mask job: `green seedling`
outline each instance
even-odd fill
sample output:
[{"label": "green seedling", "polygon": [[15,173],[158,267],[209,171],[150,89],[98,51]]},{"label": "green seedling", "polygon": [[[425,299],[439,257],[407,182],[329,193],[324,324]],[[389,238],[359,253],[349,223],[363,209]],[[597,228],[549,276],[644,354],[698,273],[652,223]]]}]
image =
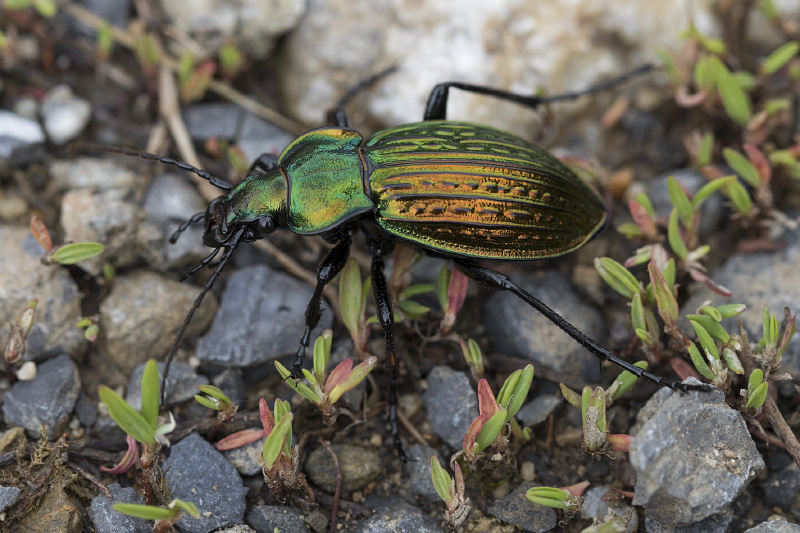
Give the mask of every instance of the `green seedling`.
[{"label": "green seedling", "polygon": [[200,513],[194,504],[190,502],[185,502],[178,499],[174,499],[165,507],[161,507],[128,503],[115,503],[113,507],[115,511],[137,518],[155,521],[153,532],[160,533],[170,531],[175,524],[179,521],[184,512],[195,518],[200,518]]},{"label": "green seedling", "polygon": [[575,496],[566,490],[553,487],[533,487],[526,492],[526,498],[531,502],[548,507],[573,512],[579,511],[583,506],[583,498],[579,496]]},{"label": "green seedling", "polygon": [[768,383],[764,378],[764,372],[760,369],[755,369],[749,376],[747,389],[744,391],[745,401],[745,408],[751,416],[756,416],[760,413],[766,399],[768,391]]},{"label": "green seedling", "polygon": [[467,517],[472,508],[468,504],[469,501],[465,494],[465,486],[462,472],[459,463],[455,461],[452,464],[454,475],[454,479],[451,478],[445,469],[441,466],[437,457],[432,455],[431,460],[431,473],[434,486],[437,493],[446,504],[445,518],[450,529],[454,531],[458,529]]},{"label": "green seedling", "polygon": [[337,413],[334,405],[344,394],[358,386],[374,368],[377,363],[377,358],[372,355],[355,367],[352,359],[345,359],[328,375],[332,338],[332,330],[327,330],[315,340],[313,355],[313,371],[301,370],[309,385],[298,380],[292,379],[290,371],[283,366],[280,362],[276,361],[275,366],[287,385],[294,389],[300,395],[318,406],[323,416],[323,420],[326,425],[331,425],[336,422]]},{"label": "green seedling", "polygon": [[463,339],[459,338],[460,347],[465,360],[469,367],[474,380],[479,381],[483,378],[484,370],[485,370],[482,352],[479,345],[474,339],[470,338],[465,342]]},{"label": "green seedling", "polygon": [[16,376],[16,369],[25,354],[27,347],[27,338],[32,328],[35,317],[35,311],[38,303],[38,299],[31,299],[20,312],[16,319],[11,325],[8,338],[4,350],[4,360],[7,376]]},{"label": "green seedling", "polygon": [[449,268],[446,266],[440,270],[436,286],[437,295],[442,311],[443,316],[439,328],[439,335],[443,336],[449,334],[455,324],[458,313],[463,306],[466,296],[468,285],[468,278],[460,271],[456,267]]},{"label": "green seedling", "polygon": [[312,493],[305,480],[303,476],[299,475],[299,451],[297,446],[292,447],[292,423],[293,417],[289,403],[279,399],[275,399],[274,414],[268,407],[265,399],[261,398],[259,402],[259,409],[262,426],[267,437],[263,448],[262,455],[264,462],[263,473],[266,484],[278,500],[285,504],[295,493]]}]

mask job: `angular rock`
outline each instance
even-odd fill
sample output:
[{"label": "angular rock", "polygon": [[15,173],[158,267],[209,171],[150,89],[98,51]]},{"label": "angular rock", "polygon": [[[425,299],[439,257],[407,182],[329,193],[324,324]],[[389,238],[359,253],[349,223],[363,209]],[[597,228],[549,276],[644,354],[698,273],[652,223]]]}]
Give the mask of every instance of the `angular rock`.
[{"label": "angular rock", "polygon": [[[161,360],[169,351],[178,329],[182,324],[200,289],[150,272],[137,271],[116,278],[112,290],[100,306],[101,326],[100,342],[102,351],[128,374],[151,358]],[[216,299],[213,294],[207,294],[186,331],[186,336],[195,336],[205,329],[216,311]]]},{"label": "angular rock", "polygon": [[513,525],[525,531],[538,532],[549,531],[555,527],[558,519],[555,511],[551,508],[534,503],[527,499],[525,495],[528,490],[537,485],[530,483],[524,483],[507,495],[489,506],[487,513],[505,522]]},{"label": "angular rock", "polygon": [[[198,342],[196,354],[201,361],[227,367],[244,367],[264,363],[281,356],[295,353],[305,329],[304,313],[314,289],[308,284],[262,265],[257,265],[240,269],[229,278],[222,296],[220,308],[208,333]],[[312,341],[321,331],[332,326],[333,314],[323,298],[321,321],[312,334]]]},{"label": "angular rock", "polygon": [[420,509],[413,506],[398,497],[381,498],[374,496],[370,496],[367,501],[368,505],[374,507],[377,513],[360,523],[357,532],[364,533],[404,532],[427,533],[444,533],[437,520],[429,516]]},{"label": "angular rock", "polygon": [[48,438],[55,439],[66,430],[69,419],[80,392],[81,382],[77,367],[68,355],[63,354],[39,365],[37,376],[33,381],[18,381],[5,393],[2,407],[6,423],[23,426],[31,438],[38,439],[41,435],[40,430],[43,426]]},{"label": "angular rock", "polygon": [[245,495],[247,491],[238,472],[223,456],[197,434],[191,434],[171,447],[170,455],[163,466],[172,497],[193,502],[200,513],[199,519],[186,516],[180,519],[179,528],[183,531],[194,533],[206,533],[219,528],[244,523]]},{"label": "angular rock", "polygon": [[[494,350],[510,356],[519,357],[573,377],[579,381],[598,382],[602,376],[598,359],[540,313],[519,298],[504,291],[498,291],[490,296],[485,306],[485,320]],[[607,331],[600,312],[575,293],[568,281],[558,271],[546,271],[531,275],[515,276],[514,281],[521,287],[546,304],[585,334],[603,344]]]},{"label": "angular rock", "polygon": [[62,351],[77,355],[84,346],[83,336],[75,325],[81,315],[81,297],[76,284],[66,269],[55,266],[44,266],[40,260],[44,252],[27,227],[0,225],[0,272],[0,323],[0,338],[7,339],[10,325],[31,299],[38,299],[34,325],[28,338],[28,348],[24,360],[41,360]]},{"label": "angular rock", "polygon": [[[341,487],[343,491],[351,492],[363,489],[369,483],[378,477],[382,471],[382,467],[379,455],[375,451],[359,446],[343,444],[343,445],[334,444],[330,447],[336,455],[339,463],[341,475]],[[336,491],[336,468],[329,453],[324,447],[320,446],[309,455],[304,466],[304,470],[313,484],[332,494]]]},{"label": "angular rock", "polygon": [[0,175],[9,173],[11,169],[23,166],[44,156],[44,149],[45,135],[40,125],[35,121],[5,110],[0,110]]},{"label": "angular rock", "polygon": [[113,497],[113,501],[101,494],[93,498],[88,511],[89,517],[97,533],[149,533],[153,527],[153,522],[123,514],[113,509],[113,503],[131,503],[145,505],[145,499],[132,487],[122,487],[117,483],[113,483],[107,487]]},{"label": "angular rock", "polygon": [[[645,505],[648,518],[672,527],[692,524],[720,512],[736,498],[765,467],[740,413],[727,406],[723,391],[678,393],[662,388],[656,394],[663,403],[656,413],[645,423],[635,437],[630,448],[630,462],[636,471],[638,480],[633,505]],[[700,383],[692,378],[685,383]]]},{"label": "angular rock", "polygon": [[427,378],[428,388],[422,397],[426,407],[428,419],[438,435],[454,449],[462,448],[465,434],[471,423],[478,415],[478,398],[466,375],[445,366],[433,367]]},{"label": "angular rock", "polygon": [[273,505],[256,505],[247,514],[246,522],[257,531],[273,532],[276,529],[282,533],[308,533],[309,529],[305,523],[303,513],[299,510],[292,507]]}]

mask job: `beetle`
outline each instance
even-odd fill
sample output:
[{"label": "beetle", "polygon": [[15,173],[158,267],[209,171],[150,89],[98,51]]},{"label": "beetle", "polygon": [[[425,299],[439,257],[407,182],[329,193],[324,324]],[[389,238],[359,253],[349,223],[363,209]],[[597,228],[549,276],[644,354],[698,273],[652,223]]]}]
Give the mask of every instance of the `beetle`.
[{"label": "beetle", "polygon": [[253,164],[246,178],[236,187],[195,167],[169,158],[135,153],[194,172],[226,192],[209,203],[207,210],[183,222],[170,240],[174,242],[189,225],[204,221],[203,243],[214,250],[196,267],[187,273],[183,279],[211,263],[220,250],[224,253],[192,307],[168,357],[168,365],[196,309],[239,245],[261,239],[282,228],[300,235],[319,235],[333,245],[318,267],[314,292],[305,312],[305,327],[293,366],[293,376],[299,376],[311,333],[321,318],[321,300],[324,287],[340,273],[348,259],[354,232],[365,234],[371,256],[371,277],[378,320],[384,332],[387,364],[390,371],[389,418],[395,446],[404,459],[397,424],[397,377],[392,307],[384,273],[383,256],[399,241],[432,255],[449,259],[469,278],[488,287],[511,292],[536,309],[594,355],[661,386],[686,391],[697,388],[657,376],[616,357],[611,351],[587,336],[508,277],[479,263],[487,261],[526,261],[556,257],[578,249],[608,226],[609,213],[601,197],[556,157],[534,143],[489,126],[447,119],[446,110],[449,92],[453,88],[510,101],[534,109],[540,105],[596,92],[652,69],[646,66],[587,90],[550,97],[527,96],[478,85],[447,81],[434,87],[428,99],[422,121],[388,128],[366,139],[351,126],[341,105],[330,114],[334,125],[315,129],[297,137],[280,155],[263,154]]}]

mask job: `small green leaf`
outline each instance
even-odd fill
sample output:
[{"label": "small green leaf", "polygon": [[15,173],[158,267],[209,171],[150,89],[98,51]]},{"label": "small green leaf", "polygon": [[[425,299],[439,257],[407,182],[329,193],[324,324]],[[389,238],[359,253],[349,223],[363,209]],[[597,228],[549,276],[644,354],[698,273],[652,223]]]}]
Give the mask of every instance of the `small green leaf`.
[{"label": "small green leaf", "polygon": [[118,512],[137,518],[148,520],[167,520],[176,518],[179,514],[179,511],[165,508],[139,504],[125,503],[115,503],[112,508]]},{"label": "small green leaf", "polygon": [[654,262],[649,262],[648,269],[652,285],[654,289],[654,293],[659,313],[667,327],[675,327],[677,323],[679,309],[671,288],[666,283],[663,276]]},{"label": "small green leaf", "polygon": [[707,315],[686,315],[686,318],[690,320],[691,322],[696,323],[703,327],[712,337],[724,343],[730,342],[731,338],[727,331],[721,326],[719,322],[712,317]]},{"label": "small green leaf", "polygon": [[103,252],[105,248],[103,244],[92,242],[76,243],[66,244],[58,248],[52,255],[52,260],[57,263],[64,265],[71,265],[96,256]]},{"label": "small green leaf", "polygon": [[231,400],[222,392],[223,391],[216,386],[205,384],[195,387],[203,393],[209,396],[218,400],[223,403],[232,404]]},{"label": "small green leaf", "polygon": [[678,223],[678,212],[677,208],[673,208],[670,215],[668,223],[668,238],[671,248],[676,255],[683,260],[686,260],[688,253],[688,249],[682,237]]},{"label": "small green leaf", "polygon": [[755,390],[764,380],[763,370],[757,368],[752,371],[748,379],[748,394]]},{"label": "small green leaf", "polygon": [[37,12],[42,16],[46,18],[51,18],[55,16],[57,12],[57,6],[55,2],[51,0],[34,0],[34,6]]},{"label": "small green leaf", "polygon": [[98,387],[98,394],[101,400],[106,406],[111,417],[124,432],[132,437],[140,443],[149,444],[155,444],[154,427],[136,410],[115,392],[107,386],[102,385]]},{"label": "small green leaf", "polygon": [[728,368],[736,374],[739,375],[744,375],[744,369],[742,364],[738,356],[734,350],[727,346],[724,346],[722,350],[722,358],[725,362]]},{"label": "small green leaf", "polygon": [[220,410],[220,403],[215,399],[209,398],[205,396],[199,395],[194,395],[194,399],[201,405],[207,408],[214,410]]},{"label": "small green leaf", "polygon": [[439,301],[440,307],[443,310],[447,310],[448,304],[448,291],[451,274],[451,267],[446,264],[440,270],[437,279],[436,287],[437,297]]},{"label": "small green leaf", "polygon": [[178,499],[173,499],[168,505],[169,508],[176,509],[186,512],[194,518],[199,518],[200,514],[196,507],[194,503],[190,502],[186,502],[182,500]]},{"label": "small green leaf", "polygon": [[279,361],[275,361],[275,366],[285,383],[287,385],[303,397],[315,404],[318,404],[322,402],[322,398],[317,393],[312,390],[300,380],[291,378],[291,372],[282,365]]},{"label": "small green leaf", "polygon": [[696,333],[701,346],[704,350],[709,361],[713,358],[719,360],[720,356],[716,344],[708,332],[698,321],[690,320],[691,323]]},{"label": "small green leaf", "polygon": [[736,122],[743,125],[747,123],[752,112],[750,99],[737,80],[719,58],[711,56],[708,63],[709,72],[726,111],[729,116]]},{"label": "small green leaf", "polygon": [[641,295],[638,293],[633,295],[631,303],[631,310],[632,324],[635,329],[639,329],[647,331],[647,326],[645,321],[644,312],[641,299]]},{"label": "small green leaf", "polygon": [[570,507],[568,503],[570,496],[566,491],[550,487],[533,487],[526,492],[526,498],[533,503],[552,508],[565,510]]},{"label": "small green leaf", "polygon": [[746,310],[746,305],[742,304],[735,303],[733,304],[727,304],[721,305],[716,307],[717,311],[721,314],[722,318],[731,318],[736,316],[740,314]]},{"label": "small green leaf", "polygon": [[444,468],[440,464],[438,458],[434,455],[430,459],[432,480],[436,491],[440,498],[448,505],[452,500],[451,487],[453,483],[452,479]]},{"label": "small green leaf", "polygon": [[632,298],[633,294],[640,292],[639,282],[624,266],[610,258],[606,257],[594,259],[594,265],[597,271],[610,287],[627,298]]},{"label": "small green leaf", "polygon": [[711,132],[706,132],[703,136],[698,147],[697,160],[697,164],[701,167],[711,164],[713,155],[714,141],[714,134]]},{"label": "small green leaf", "polygon": [[[506,423],[516,415],[525,400],[530,389],[534,373],[534,367],[530,364],[521,369],[516,371],[507,379],[498,395],[497,402],[499,405],[507,409]],[[511,385],[513,375],[516,375]]]},{"label": "small green leaf", "polygon": [[565,400],[571,405],[581,410],[581,403],[582,401],[581,396],[567,387],[562,382],[560,385],[560,389]]},{"label": "small green leaf", "polygon": [[329,395],[329,402],[336,403],[343,394],[353,389],[361,383],[377,364],[377,357],[370,356],[350,371],[346,377],[338,384],[332,390]]},{"label": "small green leaf", "polygon": [[739,181],[735,180],[728,184],[725,190],[732,202],[736,211],[742,215],[746,215],[750,214],[753,208],[752,201],[749,194]]},{"label": "small green leaf", "polygon": [[692,227],[694,219],[694,212],[691,201],[688,196],[679,183],[673,176],[669,176],[667,186],[670,199],[677,212],[681,222],[686,229]]},{"label": "small green leaf", "polygon": [[506,423],[507,413],[506,409],[499,409],[483,426],[477,436],[475,443],[477,447],[477,452],[481,452],[489,446],[497,437]]},{"label": "small green leaf", "polygon": [[404,299],[397,302],[397,305],[410,320],[415,320],[426,313],[430,312],[430,308],[413,300],[408,299]]},{"label": "small green leaf", "polygon": [[155,428],[158,416],[160,399],[160,382],[159,373],[156,361],[150,358],[146,363],[142,377],[141,386],[141,413],[145,420],[150,424],[152,428]]},{"label": "small green leaf", "polygon": [[704,185],[695,195],[692,200],[692,207],[697,210],[703,202],[715,192],[720,189],[721,189],[737,179],[735,175],[715,179]]},{"label": "small green leaf", "polygon": [[332,330],[326,329],[315,341],[313,352],[313,360],[314,376],[318,383],[324,383],[327,376],[330,358],[332,342]]},{"label": "small green leaf", "polygon": [[782,68],[800,52],[800,42],[796,41],[790,41],[785,43],[772,52],[765,60],[760,69],[759,74],[763,76],[769,76],[775,73]]},{"label": "small green leaf", "polygon": [[340,304],[340,309],[342,314],[343,322],[354,338],[358,336],[361,314],[362,286],[361,275],[356,261],[351,257],[346,264],[340,276],[339,294]]},{"label": "small green leaf", "polygon": [[[615,380],[621,383],[612,397],[612,399],[616,400],[620,398],[629,391],[638,382],[638,378],[628,370],[621,372]],[[633,365],[647,371],[648,365],[647,361],[639,361]]]},{"label": "small green leaf", "polygon": [[758,409],[762,407],[766,399],[768,391],[768,382],[763,382],[754,390],[752,395],[748,395],[748,398],[745,407],[748,409]]},{"label": "small green leaf", "polygon": [[432,284],[416,284],[407,287],[403,290],[401,294],[401,298],[405,299],[412,298],[421,294],[426,294],[435,290],[437,288]]},{"label": "small green leaf", "polygon": [[294,416],[290,413],[286,413],[276,424],[274,428],[267,438],[265,442],[262,454],[266,465],[266,469],[270,469],[274,466],[275,462],[283,450],[288,436],[291,429],[291,423]]},{"label": "small green leaf", "polygon": [[695,367],[703,376],[712,381],[717,378],[711,369],[705,361],[696,345],[690,339],[685,339],[686,347],[692,361]]},{"label": "small green leaf", "polygon": [[753,188],[759,188],[762,184],[762,177],[753,163],[743,155],[737,151],[727,147],[723,148],[723,156],[728,165],[743,179]]},{"label": "small green leaf", "polygon": [[722,313],[716,308],[709,305],[704,305],[700,311],[704,314],[709,316],[715,320],[715,321],[720,322],[723,318]]}]

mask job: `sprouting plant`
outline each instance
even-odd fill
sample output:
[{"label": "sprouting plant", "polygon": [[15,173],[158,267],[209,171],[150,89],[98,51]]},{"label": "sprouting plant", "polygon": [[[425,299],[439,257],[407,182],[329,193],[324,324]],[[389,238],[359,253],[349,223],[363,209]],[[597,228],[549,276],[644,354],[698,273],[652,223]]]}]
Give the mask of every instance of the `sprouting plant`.
[{"label": "sprouting plant", "polygon": [[11,325],[8,338],[4,350],[4,359],[6,374],[10,377],[17,375],[17,368],[25,353],[27,346],[27,338],[32,328],[34,321],[36,308],[38,303],[38,299],[33,299],[28,302]]},{"label": "sprouting plant", "polygon": [[49,265],[55,263],[63,265],[71,265],[96,256],[105,250],[104,244],[92,242],[69,243],[55,247],[53,244],[52,239],[46,226],[39,216],[35,214],[31,217],[30,228],[32,233],[40,245],[45,250],[45,254],[42,258],[42,264]]},{"label": "sprouting plant", "polygon": [[[146,363],[141,382],[141,410],[136,410],[114,391],[105,385],[98,386],[98,395],[108,410],[110,416],[125,433],[143,445],[141,461],[146,502],[150,505],[163,500],[164,495],[159,483],[157,468],[158,454],[161,446],[170,444],[165,435],[174,430],[175,422],[170,413],[168,420],[159,416],[160,390],[158,368],[154,359]],[[126,457],[131,454],[130,449]]]},{"label": "sprouting plant", "polygon": [[437,493],[446,504],[445,518],[451,530],[457,530],[467,517],[472,508],[468,504],[469,500],[465,493],[465,486],[462,471],[460,465],[455,461],[451,464],[454,472],[454,479],[447,472],[440,464],[438,459],[435,455],[431,457],[431,473],[434,486]]},{"label": "sprouting plant", "polygon": [[269,409],[265,399],[261,398],[259,402],[259,410],[262,424],[267,437],[263,449],[262,456],[264,460],[263,473],[266,484],[278,500],[284,503],[289,501],[290,496],[294,496],[301,491],[314,496],[305,480],[305,476],[299,472],[299,452],[297,446],[292,447],[292,424],[293,416],[288,402],[276,398],[274,406],[274,413]]},{"label": "sprouting plant", "polygon": [[113,506],[114,510],[124,514],[138,518],[155,521],[153,529],[153,533],[161,533],[169,531],[180,519],[184,512],[195,518],[200,518],[200,513],[194,504],[190,502],[185,502],[179,499],[174,499],[165,507],[161,507],[128,503],[115,503]]},{"label": "sprouting plant", "polygon": [[455,324],[457,315],[463,306],[466,296],[468,283],[468,279],[461,271],[454,267],[452,269],[445,266],[440,270],[436,285],[437,294],[443,315],[439,328],[439,335],[444,336],[450,333]]},{"label": "sprouting plant", "polygon": [[481,380],[478,385],[479,415],[470,425],[464,438],[462,450],[456,455],[462,454],[469,462],[474,462],[479,459],[483,451],[491,445],[496,452],[501,454],[506,450],[508,443],[508,435],[502,431],[506,425],[519,410],[527,395],[532,381],[534,370],[532,365],[528,365],[523,369],[517,370],[508,377],[496,399],[485,379]]},{"label": "sprouting plant", "polygon": [[301,370],[309,385],[291,378],[291,372],[283,366],[280,362],[276,361],[275,366],[287,385],[293,388],[297,393],[318,406],[322,414],[324,423],[329,426],[335,423],[337,415],[335,404],[345,393],[353,389],[361,383],[377,364],[377,357],[371,356],[354,367],[354,360],[345,358],[329,375],[328,370],[330,360],[332,339],[332,330],[325,330],[321,336],[316,339],[313,351],[313,371]]},{"label": "sprouting plant", "polygon": [[213,435],[217,431],[224,425],[232,420],[238,410],[238,406],[231,401],[220,389],[214,386],[208,384],[195,386],[203,395],[195,395],[194,398],[200,404],[210,409],[217,411],[217,422],[209,431],[209,435]]},{"label": "sprouting plant", "polygon": [[583,499],[580,495],[585,488],[590,483],[584,482],[576,492],[580,494],[575,494],[571,491],[564,488],[559,488],[542,486],[538,487],[533,487],[526,492],[526,497],[529,501],[545,506],[566,511],[572,513],[579,511],[583,506]]},{"label": "sprouting plant", "polygon": [[75,326],[84,329],[84,338],[89,342],[95,342],[99,333],[99,315],[93,315],[88,317],[82,317]]}]

